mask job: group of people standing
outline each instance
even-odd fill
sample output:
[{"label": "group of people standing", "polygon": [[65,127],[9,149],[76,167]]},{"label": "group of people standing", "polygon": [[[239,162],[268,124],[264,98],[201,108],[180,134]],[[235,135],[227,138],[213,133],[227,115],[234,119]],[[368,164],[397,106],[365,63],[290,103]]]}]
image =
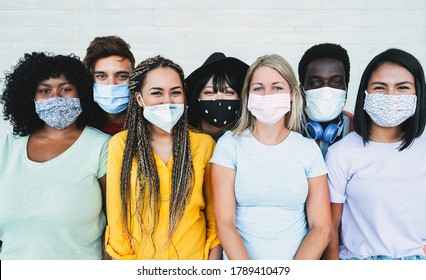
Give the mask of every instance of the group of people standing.
[{"label": "group of people standing", "polygon": [[339,44],[325,43],[309,47],[300,60],[297,77],[291,66],[282,56],[276,54],[260,56],[251,65],[217,51],[186,78],[181,67],[171,60],[160,56],[148,58],[137,65],[129,45],[117,36],[95,37],[81,62],[79,57],[39,53],[25,54],[5,77],[5,84],[0,100],[4,107],[4,118],[12,124],[14,132],[0,139],[0,259],[212,259],[426,259],[426,139],[422,137],[426,122],[426,96],[425,76],[421,65],[415,57],[403,50],[389,49],[375,56],[365,69],[359,85],[354,114],[344,110],[348,92],[350,65],[348,52]]}]

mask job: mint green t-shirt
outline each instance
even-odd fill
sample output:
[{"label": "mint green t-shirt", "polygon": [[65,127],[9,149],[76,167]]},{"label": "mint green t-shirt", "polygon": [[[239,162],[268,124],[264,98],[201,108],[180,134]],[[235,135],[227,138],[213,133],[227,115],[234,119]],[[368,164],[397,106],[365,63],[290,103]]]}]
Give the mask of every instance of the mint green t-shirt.
[{"label": "mint green t-shirt", "polygon": [[3,243],[0,259],[57,259],[61,260],[70,259],[102,259],[102,236],[106,221],[102,209],[102,194],[98,179],[106,174],[107,147],[110,136],[90,127],[86,127],[75,143],[63,153],[48,161],[40,163],[29,160],[27,156],[27,150],[28,136],[22,137],[10,134],[0,139],[0,239]]}]

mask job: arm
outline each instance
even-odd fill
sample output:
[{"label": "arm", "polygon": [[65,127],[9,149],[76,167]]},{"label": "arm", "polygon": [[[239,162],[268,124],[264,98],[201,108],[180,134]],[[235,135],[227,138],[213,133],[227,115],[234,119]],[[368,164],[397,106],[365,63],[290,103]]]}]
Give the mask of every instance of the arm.
[{"label": "arm", "polygon": [[339,232],[340,226],[343,207],[343,204],[339,203],[331,203],[332,226],[331,233],[331,238],[330,242],[325,251],[323,255],[323,259],[334,260],[338,260],[339,258]]},{"label": "arm", "polygon": [[[106,175],[105,175],[98,179],[99,184],[101,188],[102,194],[102,208],[104,213],[106,213]],[[110,260],[111,258],[108,254],[105,249],[105,246],[103,244],[102,249],[103,253],[102,259],[105,260]],[[102,237],[102,245],[103,243],[104,244],[105,238],[105,230]]]},{"label": "arm", "polygon": [[208,162],[204,175],[204,179],[203,183],[205,204],[206,204],[205,208],[207,227],[207,239],[206,246],[208,250],[208,260],[220,260],[222,257],[222,247],[219,242],[216,232],[216,226],[214,214],[213,196],[212,192],[211,179],[211,166]]},{"label": "arm", "polygon": [[107,174],[106,210],[107,216],[107,226],[105,236],[105,244],[106,250],[111,257],[115,259],[133,259],[136,257],[132,247],[124,229],[122,213],[122,204],[120,190],[120,182],[124,144],[125,139],[120,139],[113,137],[110,142],[108,151]]},{"label": "arm", "polygon": [[309,230],[301,244],[295,256],[295,259],[319,259],[330,240],[331,220],[329,196],[329,193],[327,181],[327,175],[322,175],[318,177],[308,178],[308,195],[306,203],[306,211]]},{"label": "arm", "polygon": [[249,259],[249,257],[242,239],[235,226],[235,221],[236,203],[234,190],[235,170],[233,169],[224,167],[213,163],[211,166],[213,198],[214,204],[214,213],[216,220],[216,230],[220,241],[229,259]]}]

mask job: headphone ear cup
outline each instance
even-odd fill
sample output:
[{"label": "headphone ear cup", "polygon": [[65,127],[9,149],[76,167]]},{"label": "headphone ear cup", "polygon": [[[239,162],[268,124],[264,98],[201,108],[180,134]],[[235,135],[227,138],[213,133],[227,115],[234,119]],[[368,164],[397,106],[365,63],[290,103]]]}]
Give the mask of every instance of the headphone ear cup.
[{"label": "headphone ear cup", "polygon": [[323,140],[329,143],[333,143],[335,140],[337,136],[339,130],[339,126],[333,123],[330,123],[325,129],[323,135]]},{"label": "headphone ear cup", "polygon": [[305,129],[307,136],[312,139],[315,140],[321,139],[323,136],[323,129],[321,125],[317,122],[311,121],[307,123]]}]

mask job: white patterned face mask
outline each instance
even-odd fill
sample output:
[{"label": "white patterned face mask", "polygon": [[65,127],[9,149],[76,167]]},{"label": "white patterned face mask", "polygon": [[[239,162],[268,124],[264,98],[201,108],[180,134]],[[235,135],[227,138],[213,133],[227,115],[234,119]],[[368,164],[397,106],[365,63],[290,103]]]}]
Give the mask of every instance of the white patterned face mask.
[{"label": "white patterned face mask", "polygon": [[365,90],[366,96],[363,110],[364,109],[368,114],[374,123],[382,127],[394,127],[399,125],[410,117],[414,115],[416,109],[417,95],[399,95],[377,94],[370,94]]},{"label": "white patterned face mask", "polygon": [[82,110],[79,98],[52,97],[51,98],[35,101],[35,108],[36,112],[41,120],[51,127],[61,130],[66,128],[76,121],[78,117],[82,112]]}]

